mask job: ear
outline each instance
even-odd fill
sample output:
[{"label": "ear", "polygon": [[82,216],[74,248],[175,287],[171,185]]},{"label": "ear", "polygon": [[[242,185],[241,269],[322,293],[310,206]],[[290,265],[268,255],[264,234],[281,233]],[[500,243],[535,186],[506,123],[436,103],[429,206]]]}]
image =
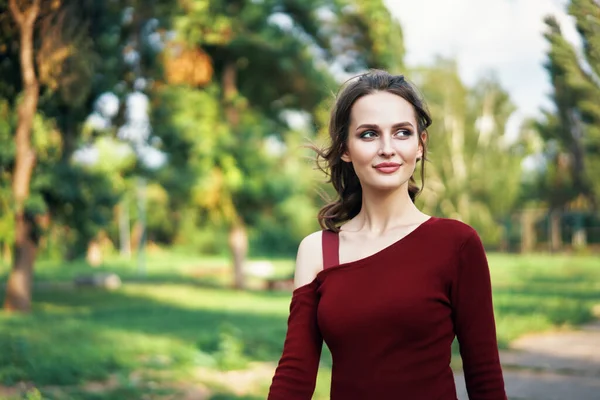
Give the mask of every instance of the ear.
[{"label": "ear", "polygon": [[351,158],[348,152],[349,151],[343,151],[345,152],[341,155],[341,159],[346,162],[351,162]]},{"label": "ear", "polygon": [[427,141],[427,132],[425,131],[423,131],[420,136],[420,139],[418,149],[417,157],[419,160],[423,158],[424,149],[424,145]]}]

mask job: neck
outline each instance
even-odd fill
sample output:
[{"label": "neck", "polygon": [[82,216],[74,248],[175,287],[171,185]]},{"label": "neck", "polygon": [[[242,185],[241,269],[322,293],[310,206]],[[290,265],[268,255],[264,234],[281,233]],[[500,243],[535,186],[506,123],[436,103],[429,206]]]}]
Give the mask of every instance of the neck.
[{"label": "neck", "polygon": [[378,191],[367,188],[363,188],[361,212],[353,219],[356,221],[356,229],[369,231],[375,234],[380,234],[386,231],[397,227],[414,224],[422,222],[425,215],[414,204],[409,195],[408,184],[394,191]]}]

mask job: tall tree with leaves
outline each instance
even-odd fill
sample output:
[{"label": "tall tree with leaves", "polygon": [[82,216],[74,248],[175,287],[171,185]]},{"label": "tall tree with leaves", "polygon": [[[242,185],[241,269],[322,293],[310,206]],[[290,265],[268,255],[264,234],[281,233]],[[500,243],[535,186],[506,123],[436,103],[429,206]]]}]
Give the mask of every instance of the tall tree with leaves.
[{"label": "tall tree with leaves", "polygon": [[90,38],[90,34],[97,25],[90,21],[95,17],[108,14],[107,10],[88,1],[74,1],[38,0],[26,1],[8,0],[8,6],[12,21],[2,20],[8,45],[4,49],[9,57],[2,65],[3,77],[21,76],[21,85],[10,79],[3,79],[0,90],[6,96],[5,111],[9,114],[12,107],[19,107],[14,136],[14,152],[8,145],[0,159],[0,168],[7,172],[12,184],[12,206],[14,210],[14,249],[13,266],[8,282],[5,301],[5,309],[26,312],[30,307],[33,266],[38,250],[38,240],[43,233],[38,221],[41,214],[51,221],[57,220],[70,227],[77,237],[73,241],[93,235],[95,230],[107,220],[106,212],[114,202],[114,192],[107,183],[106,176],[85,170],[71,162],[73,153],[79,144],[83,122],[90,111],[90,99],[94,94],[95,74],[99,61],[99,49]]},{"label": "tall tree with leaves", "polygon": [[[219,208],[228,211],[236,287],[243,287],[243,259],[248,246],[247,223],[257,213],[256,204],[270,204],[266,201],[247,201],[249,191],[245,186],[256,175],[257,159],[245,155],[261,153],[259,143],[269,136],[281,137],[285,132],[289,132],[284,115],[289,111],[301,111],[312,117],[338,85],[328,67],[332,62],[340,72],[354,73],[370,67],[400,68],[403,52],[400,26],[393,20],[381,1],[343,0],[270,0],[258,2],[193,0],[181,3],[181,13],[174,20],[174,26],[180,40],[192,49],[199,48],[208,55],[213,66],[227,131],[233,137],[233,145],[227,153],[236,155],[232,163],[214,164],[214,175],[221,189]],[[238,173],[223,173],[225,169]]]},{"label": "tall tree with leaves", "polygon": [[467,87],[459,77],[456,64],[453,60],[438,59],[434,66],[422,68],[415,73],[415,79],[423,91],[435,121],[428,131],[430,144],[429,161],[426,165],[426,180],[425,191],[420,199],[428,212],[462,220],[473,225],[482,232],[483,240],[489,245],[499,245],[502,235],[500,220],[509,212],[517,197],[520,178],[520,162],[523,156],[518,154],[517,146],[508,142],[505,136],[506,123],[514,108],[506,92],[493,76],[482,77],[472,88]]},{"label": "tall tree with leaves", "polygon": [[572,0],[568,11],[576,20],[576,27],[582,40],[585,58],[579,62],[586,73],[587,87],[585,91],[585,99],[581,101],[579,105],[583,126],[581,127],[583,131],[582,145],[585,156],[587,181],[593,196],[591,200],[596,209],[600,200],[600,181],[591,177],[598,177],[600,173],[600,3],[596,0]]},{"label": "tall tree with leaves", "polygon": [[15,135],[16,152],[14,169],[12,179],[12,189],[14,201],[14,217],[15,221],[14,254],[13,268],[8,282],[5,303],[5,309],[11,311],[26,311],[30,309],[31,287],[31,278],[36,248],[32,218],[26,214],[26,202],[29,196],[31,178],[36,158],[31,142],[31,133],[39,96],[39,85],[34,62],[34,32],[35,24],[40,14],[41,0],[35,0],[24,6],[15,0],[9,0],[9,9],[18,27],[20,39],[20,60],[23,89],[23,96],[18,111],[18,123]]},{"label": "tall tree with leaves", "polygon": [[[600,164],[597,160],[600,149],[600,81],[598,77],[600,58],[598,54],[600,47],[600,5],[593,1],[573,0],[568,10],[576,19],[577,27],[584,44],[584,59],[579,57],[573,45],[564,38],[557,20],[550,16],[545,19],[547,30],[545,36],[550,45],[546,67],[551,79],[553,87],[552,99],[556,110],[544,110],[544,120],[538,124],[538,129],[547,146],[546,153],[551,159],[563,162],[549,162],[557,166],[548,168],[548,174],[555,175],[556,179],[546,179],[546,190],[551,208],[561,208],[580,194],[593,204],[597,204],[600,193],[600,185],[591,177],[600,174]],[[565,172],[561,180],[561,167]]]},{"label": "tall tree with leaves", "polygon": [[544,118],[535,125],[545,144],[544,153],[547,160],[546,168],[539,178],[538,190],[542,198],[546,200],[550,210],[551,230],[551,248],[555,250],[559,249],[562,241],[560,212],[577,199],[579,203],[586,203],[597,209],[600,192],[600,183],[592,177],[600,174],[600,101],[599,55],[600,45],[600,5],[594,0],[572,0],[569,7],[569,13],[575,17],[577,29],[583,42],[583,55],[578,54],[574,46],[564,38],[558,21],[552,16],[545,17],[547,29],[545,36],[550,45],[546,67],[553,86],[552,98],[555,110],[543,110]]}]

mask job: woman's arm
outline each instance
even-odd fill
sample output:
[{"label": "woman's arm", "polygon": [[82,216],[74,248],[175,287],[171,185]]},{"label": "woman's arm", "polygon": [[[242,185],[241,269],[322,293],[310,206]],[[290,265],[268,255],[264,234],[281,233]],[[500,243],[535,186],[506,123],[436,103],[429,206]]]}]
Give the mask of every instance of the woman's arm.
[{"label": "woman's arm", "polygon": [[506,400],[504,382],[498,352],[489,267],[483,246],[479,237],[473,229],[459,248],[459,262],[452,290],[452,302],[455,331],[459,342],[465,379],[470,400]]},{"label": "woman's arm", "polygon": [[317,312],[318,300],[317,285],[314,279],[318,270],[322,269],[322,252],[320,242],[320,232],[316,232],[303,240],[300,245],[296,262],[295,279],[296,290],[294,290],[290,306],[290,314],[288,320],[288,327],[283,352],[276,370],[267,400],[310,400],[313,395],[322,347],[322,339],[317,322]]}]

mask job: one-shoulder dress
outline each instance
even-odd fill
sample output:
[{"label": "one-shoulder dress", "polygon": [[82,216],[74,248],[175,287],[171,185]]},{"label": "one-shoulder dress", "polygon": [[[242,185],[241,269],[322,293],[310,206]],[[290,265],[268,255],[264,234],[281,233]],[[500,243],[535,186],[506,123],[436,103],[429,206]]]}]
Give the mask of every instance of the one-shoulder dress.
[{"label": "one-shoulder dress", "polygon": [[457,394],[450,364],[452,339],[458,339],[469,400],[505,400],[506,396],[498,352],[488,263],[480,238],[473,228],[457,220],[431,217],[406,236],[377,253],[356,261],[339,264],[338,251],[339,240],[336,233],[327,230],[322,232],[324,268],[311,283],[296,289],[292,295],[284,348],[269,391],[268,400],[309,400],[313,396],[323,340],[331,352],[333,362],[330,395],[331,400],[373,400],[396,399],[419,400],[457,400]]}]

